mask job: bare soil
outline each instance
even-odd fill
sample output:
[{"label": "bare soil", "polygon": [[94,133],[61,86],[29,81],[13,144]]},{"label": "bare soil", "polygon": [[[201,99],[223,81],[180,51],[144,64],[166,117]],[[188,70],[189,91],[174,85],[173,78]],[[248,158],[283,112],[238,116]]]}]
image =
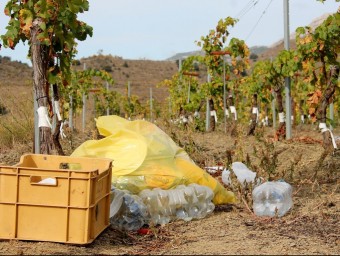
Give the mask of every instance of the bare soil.
[{"label": "bare soil", "polygon": [[[47,242],[39,242],[11,240],[0,240],[0,255],[112,255],[148,254],[155,255],[197,255],[256,254],[280,255],[284,254],[337,255],[340,251],[340,232],[339,217],[340,203],[339,184],[340,156],[337,152],[335,155],[325,153],[320,143],[322,136],[311,124],[303,127],[294,127],[293,132],[293,139],[284,141],[272,142],[273,128],[258,129],[256,136],[246,137],[241,127],[238,137],[232,137],[220,131],[205,133],[177,132],[176,142],[183,146],[196,163],[201,167],[216,165],[227,165],[227,160],[248,162],[251,169],[256,171],[260,177],[275,179],[283,178],[294,187],[293,198],[294,206],[287,214],[280,218],[263,218],[255,216],[252,211],[251,190],[242,189],[235,181],[233,187],[226,188],[233,191],[237,195],[238,203],[231,205],[218,205],[212,214],[202,219],[187,222],[181,221],[175,221],[163,226],[151,227],[148,234],[142,235],[137,232],[128,232],[116,230],[111,227],[107,228],[93,243],[84,246]],[[2,151],[0,157],[0,163],[13,164],[18,162],[21,154],[31,152],[31,145],[18,145],[15,149]],[[74,136],[74,147],[93,136],[93,133],[89,132],[85,135]],[[64,147],[68,155],[73,149],[68,142],[64,141]],[[220,171],[213,175],[221,181]],[[335,129],[334,133],[340,135],[340,131]],[[167,130],[168,134],[172,131]]]}]

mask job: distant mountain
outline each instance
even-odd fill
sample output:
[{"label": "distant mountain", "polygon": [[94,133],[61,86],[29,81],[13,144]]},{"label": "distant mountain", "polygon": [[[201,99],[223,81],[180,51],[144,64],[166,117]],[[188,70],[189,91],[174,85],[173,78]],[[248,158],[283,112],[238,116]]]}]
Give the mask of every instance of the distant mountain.
[{"label": "distant mountain", "polygon": [[267,50],[268,50],[268,47],[266,46],[255,46],[248,48],[250,49],[250,53],[252,53],[258,55],[262,53]]},{"label": "distant mountain", "polygon": [[[256,46],[250,47],[250,54],[254,54],[259,56],[258,60],[268,58],[275,57],[278,52],[283,49],[284,49],[283,43],[283,39],[282,39],[277,42],[273,44],[270,46]],[[180,59],[184,59],[189,56],[198,55],[204,55],[204,51],[190,51],[192,52],[188,52],[178,53],[167,59],[165,60],[168,61],[175,61]],[[326,13],[321,16],[313,20],[308,26],[314,29],[320,25],[331,13]],[[295,48],[295,30],[294,32],[290,34],[290,44],[291,48]]]},{"label": "distant mountain", "polygon": [[[278,53],[279,52],[284,49],[284,40],[282,39],[268,47],[267,50],[263,51],[259,56],[258,60],[262,60],[267,59],[274,58]],[[315,19],[308,25],[306,25],[312,28],[312,30],[313,30],[321,24],[331,13],[327,13]],[[290,34],[290,49],[294,49],[296,48],[295,35],[296,35],[295,30],[294,32]]]},{"label": "distant mountain", "polygon": [[[311,22],[308,26],[313,30],[321,24],[328,16],[332,14],[333,13],[326,13],[319,17],[318,17]],[[274,48],[279,45],[283,43],[283,39],[282,39],[268,47],[270,48]],[[294,40],[295,42],[295,38],[296,34],[295,31],[290,34],[290,40]]]},{"label": "distant mountain", "polygon": [[199,55],[204,56],[204,52],[202,51],[192,51],[188,52],[178,53],[169,58],[166,59],[166,61],[176,61],[182,59],[184,59],[190,56],[194,56]]},{"label": "distant mountain", "polygon": [[[201,51],[192,51],[188,52],[178,53],[169,58],[166,59],[166,61],[176,61],[180,59],[184,59],[190,56],[194,56],[199,55],[204,56],[204,52],[200,50]],[[255,54],[258,55],[267,50],[269,48],[265,46],[255,46],[250,48],[250,52]]]}]

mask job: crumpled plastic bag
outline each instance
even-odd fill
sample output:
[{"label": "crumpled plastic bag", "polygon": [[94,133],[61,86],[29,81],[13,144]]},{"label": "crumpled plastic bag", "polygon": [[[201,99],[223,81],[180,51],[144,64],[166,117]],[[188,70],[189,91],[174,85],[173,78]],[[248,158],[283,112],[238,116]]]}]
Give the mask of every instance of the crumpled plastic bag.
[{"label": "crumpled plastic bag", "polygon": [[197,166],[183,149],[176,145],[174,141],[163,131],[158,127],[152,123],[142,120],[129,121],[118,116],[113,115],[109,116],[103,116],[96,118],[96,125],[100,134],[106,138],[98,140],[88,140],[78,147],[71,155],[75,157],[102,157],[112,159],[112,185],[119,189],[125,189],[136,195],[144,189],[152,189],[157,187],[163,189],[171,189],[181,184],[186,185],[193,183],[210,187],[214,193],[213,203],[216,205],[230,203],[234,203],[236,199],[233,193],[227,190],[214,178],[205,171]]}]

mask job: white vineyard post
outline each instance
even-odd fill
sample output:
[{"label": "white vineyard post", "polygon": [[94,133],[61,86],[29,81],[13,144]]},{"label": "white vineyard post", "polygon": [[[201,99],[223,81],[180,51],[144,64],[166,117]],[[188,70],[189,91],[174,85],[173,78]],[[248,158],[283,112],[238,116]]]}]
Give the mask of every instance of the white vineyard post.
[{"label": "white vineyard post", "polygon": [[82,102],[83,100],[82,109],[82,130],[84,133],[85,129],[85,124],[86,108],[86,97],[84,92],[82,95]]},{"label": "white vineyard post", "polygon": [[[210,112],[209,99],[207,96],[206,103],[206,131],[209,131],[210,125]],[[211,78],[208,70],[207,81],[209,83],[211,82]]]},{"label": "white vineyard post", "polygon": [[[291,98],[291,94],[290,77],[285,77],[285,84],[286,104],[286,132],[286,139],[291,139],[292,135],[291,126]],[[289,50],[290,47],[289,42],[290,38],[289,29],[289,0],[284,0],[284,46],[285,50]]]},{"label": "white vineyard post", "polygon": [[34,89],[33,91],[34,109],[34,153],[36,154],[40,154],[40,143],[39,134],[38,117],[37,111],[38,105],[37,101],[35,97],[36,94]]},{"label": "white vineyard post", "polygon": [[153,98],[152,93],[152,89],[150,86],[150,121],[153,122]]},{"label": "white vineyard post", "polygon": [[333,129],[332,124],[334,120],[334,103],[330,103],[329,108],[329,112],[330,120],[332,121],[330,125],[330,129],[332,130]]},{"label": "white vineyard post", "polygon": [[[131,99],[131,85],[129,80],[127,85],[128,89],[128,93],[127,97],[128,95],[128,101],[129,107],[130,109]],[[129,110],[129,121],[131,118],[131,114]]]},{"label": "white vineyard post", "polygon": [[169,109],[169,117],[171,120],[172,112],[172,106],[171,99],[169,96],[169,102],[168,100],[169,107],[168,105]]},{"label": "white vineyard post", "polygon": [[206,131],[209,131],[210,125],[210,111],[209,100],[207,97],[206,102]]},{"label": "white vineyard post", "polygon": [[52,133],[54,133],[56,126],[57,119],[56,118],[55,104],[54,97],[53,86],[51,83],[50,88],[50,90],[52,105],[53,118],[52,119]]},{"label": "white vineyard post", "polygon": [[[109,107],[107,107],[106,112],[107,117],[109,114],[110,116],[110,111]],[[106,82],[106,89],[108,93],[109,91],[109,84],[110,83]]]},{"label": "white vineyard post", "polygon": [[96,109],[96,99],[95,95],[91,96],[93,97],[93,113],[95,119],[96,117],[97,112]]},{"label": "white vineyard post", "polygon": [[129,80],[128,83],[128,100],[130,104],[131,90],[131,85]]},{"label": "white vineyard post", "polygon": [[223,55],[223,110],[224,116],[223,114],[224,118],[224,131],[226,134],[227,130],[227,123],[226,106],[226,78],[225,61],[225,55]]},{"label": "white vineyard post", "polygon": [[71,94],[69,97],[70,98],[69,113],[69,127],[72,132],[73,130],[73,98]]},{"label": "white vineyard post", "polygon": [[274,91],[272,92],[273,98],[272,103],[272,107],[273,123],[273,128],[276,129],[276,115],[275,100],[275,92]]},{"label": "white vineyard post", "polygon": [[191,77],[189,76],[188,90],[187,103],[191,102],[190,101],[190,88],[191,90],[190,86],[191,87],[190,83]]},{"label": "white vineyard post", "polygon": [[[84,133],[85,129],[85,124],[86,108],[86,98],[85,93],[83,93],[82,98],[83,103],[82,108],[82,130]],[[86,70],[86,63],[84,63],[83,69]]]},{"label": "white vineyard post", "polygon": [[180,57],[179,62],[179,66],[178,71],[180,72],[179,81],[179,90],[183,89],[182,88],[182,75],[181,71],[182,67],[182,60]]}]

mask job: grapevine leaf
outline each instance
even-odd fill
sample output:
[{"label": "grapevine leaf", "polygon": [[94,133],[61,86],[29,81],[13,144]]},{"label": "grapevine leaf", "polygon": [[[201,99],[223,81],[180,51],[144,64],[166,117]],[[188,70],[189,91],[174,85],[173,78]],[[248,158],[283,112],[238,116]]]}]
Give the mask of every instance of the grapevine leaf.
[{"label": "grapevine leaf", "polygon": [[25,9],[21,9],[19,12],[20,27],[23,33],[28,37],[30,36],[30,30],[32,26],[33,18],[33,13],[29,10]]},{"label": "grapevine leaf", "polygon": [[9,3],[8,3],[5,8],[4,10],[4,14],[7,16],[8,16],[12,15],[9,13],[11,13]]}]

